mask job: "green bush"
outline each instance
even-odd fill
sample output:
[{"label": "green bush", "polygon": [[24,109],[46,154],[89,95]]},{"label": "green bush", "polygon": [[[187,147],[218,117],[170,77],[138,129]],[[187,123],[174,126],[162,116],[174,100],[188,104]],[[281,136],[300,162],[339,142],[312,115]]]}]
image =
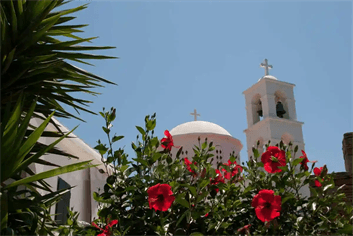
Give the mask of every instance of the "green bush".
[{"label": "green bush", "polygon": [[[334,190],[333,174],[328,174],[325,166],[320,169],[315,167],[315,163],[311,161],[311,169],[306,165],[310,163],[305,153],[299,158],[295,158],[299,148],[281,143],[276,146],[267,145],[261,159],[257,147],[253,148],[253,158],[244,165],[239,165],[233,155],[227,163],[219,163],[216,169],[209,163],[213,156],[212,152],[215,148],[212,143],[205,140],[199,140],[199,145],[194,147],[194,154],[191,160],[181,157],[181,147],[175,156],[171,156],[171,150],[174,146],[172,137],[169,132],[165,132],[166,137],[161,140],[154,136],[154,129],[156,125],[155,115],[145,117],[145,128],[136,126],[141,139],[131,145],[137,155],[130,162],[122,149],[113,150],[113,143],[123,136],[114,136],[110,139],[110,128],[115,116],[115,110],[101,112],[107,125],[103,129],[109,136],[109,145],[102,144],[100,140],[95,148],[106,158],[105,164],[114,171],[107,179],[102,193],[94,193],[94,199],[102,205],[94,222],[99,228],[97,232],[118,235],[230,235],[239,234],[302,235],[325,234],[352,234],[352,207],[344,202],[345,194]],[[300,193],[301,188],[316,180],[319,187],[310,188],[311,193],[310,197],[303,197]],[[112,220],[117,220],[117,224],[109,225]],[[311,175],[313,170],[318,175]]]}]

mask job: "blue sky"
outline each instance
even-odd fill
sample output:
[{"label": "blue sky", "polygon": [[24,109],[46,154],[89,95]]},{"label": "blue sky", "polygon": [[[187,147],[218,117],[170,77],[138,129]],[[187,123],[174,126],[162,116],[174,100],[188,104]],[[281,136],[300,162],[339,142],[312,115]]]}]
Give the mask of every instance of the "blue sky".
[{"label": "blue sky", "polygon": [[[111,132],[126,136],[116,147],[125,146],[126,151],[133,157],[131,142],[136,140],[137,131],[135,125],[144,126],[144,115],[157,113],[157,126],[154,134],[162,138],[164,129],[170,130],[179,124],[194,120],[190,114],[195,107],[201,115],[200,120],[213,122],[223,127],[234,137],[240,139],[244,146],[241,155],[242,160],[246,160],[246,137],[242,130],[247,128],[245,101],[242,92],[257,82],[265,72],[259,65],[265,57],[273,67],[270,73],[282,81],[296,84],[294,90],[298,121],[304,122],[303,128],[304,140],[309,160],[319,160],[318,167],[327,164],[329,171],[345,171],[342,150],[343,134],[352,130],[352,2],[342,1],[202,1],[77,1],[64,5],[70,7],[90,3],[87,9],[74,14],[77,18],[72,23],[89,24],[78,36],[87,37],[100,36],[92,43],[97,46],[113,46],[117,48],[99,53],[120,58],[115,60],[91,61],[95,66],[78,65],[119,85],[96,89],[103,94],[96,97],[84,95],[94,102],[90,107],[95,112],[101,111],[103,106],[107,108],[114,106],[117,110],[117,117]],[[105,142],[106,138],[101,128],[103,121],[101,117],[81,112],[81,117],[88,122],[83,123],[73,119],[60,121],[69,128],[81,124],[75,133],[91,146],[95,146],[98,138]]]}]

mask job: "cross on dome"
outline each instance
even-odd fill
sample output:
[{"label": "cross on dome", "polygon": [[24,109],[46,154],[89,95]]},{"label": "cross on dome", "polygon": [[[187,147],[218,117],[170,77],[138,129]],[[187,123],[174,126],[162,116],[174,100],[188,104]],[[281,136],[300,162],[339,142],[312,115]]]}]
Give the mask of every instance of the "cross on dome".
[{"label": "cross on dome", "polygon": [[194,116],[194,121],[197,121],[197,116],[200,116],[200,114],[197,114],[196,109],[194,109],[194,113],[189,113]]},{"label": "cross on dome", "polygon": [[269,69],[272,69],[273,68],[271,64],[270,66],[268,63],[268,60],[266,59],[264,59],[264,62],[260,64],[260,68],[261,67],[265,68],[265,76],[268,75],[269,75]]}]

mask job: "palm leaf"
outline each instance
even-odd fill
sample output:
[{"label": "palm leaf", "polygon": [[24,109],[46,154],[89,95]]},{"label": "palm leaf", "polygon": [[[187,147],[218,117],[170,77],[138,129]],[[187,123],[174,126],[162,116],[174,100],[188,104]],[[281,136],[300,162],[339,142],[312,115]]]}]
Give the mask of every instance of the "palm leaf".
[{"label": "palm leaf", "polygon": [[[25,110],[29,109],[33,101],[39,97],[34,113],[41,113],[47,117],[56,109],[55,117],[81,119],[71,111],[63,109],[62,104],[76,111],[83,111],[93,114],[97,114],[86,108],[92,101],[87,100],[80,100],[75,96],[68,96],[72,93],[82,92],[94,95],[100,94],[93,91],[96,87],[101,87],[102,83],[115,84],[115,83],[93,74],[69,63],[71,61],[88,64],[87,60],[92,60],[112,59],[117,57],[89,53],[90,51],[114,49],[110,46],[87,46],[81,44],[95,39],[97,37],[82,38],[74,34],[82,31],[86,24],[75,25],[70,23],[75,17],[70,15],[86,8],[87,4],[70,9],[55,11],[58,6],[68,3],[65,1],[59,1],[2,1],[0,6],[1,14],[2,37],[1,46],[1,65],[2,69],[1,92],[1,115],[4,115],[5,104],[10,103],[11,107],[15,107],[15,102],[19,96],[19,91],[23,91],[27,98],[23,106]],[[63,41],[63,36],[69,39]]]}]

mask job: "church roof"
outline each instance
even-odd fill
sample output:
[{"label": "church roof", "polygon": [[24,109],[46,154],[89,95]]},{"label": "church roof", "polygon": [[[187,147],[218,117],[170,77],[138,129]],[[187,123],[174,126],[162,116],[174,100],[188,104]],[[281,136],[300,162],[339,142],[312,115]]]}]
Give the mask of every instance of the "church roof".
[{"label": "church roof", "polygon": [[277,78],[271,75],[266,75],[262,77],[257,81],[259,81],[264,78],[272,79],[275,80],[279,80]]},{"label": "church roof", "polygon": [[193,134],[196,133],[210,133],[222,135],[231,136],[229,132],[220,126],[216,124],[210,122],[204,121],[193,121],[185,123],[184,123],[177,126],[170,131],[171,134],[174,135]]}]

